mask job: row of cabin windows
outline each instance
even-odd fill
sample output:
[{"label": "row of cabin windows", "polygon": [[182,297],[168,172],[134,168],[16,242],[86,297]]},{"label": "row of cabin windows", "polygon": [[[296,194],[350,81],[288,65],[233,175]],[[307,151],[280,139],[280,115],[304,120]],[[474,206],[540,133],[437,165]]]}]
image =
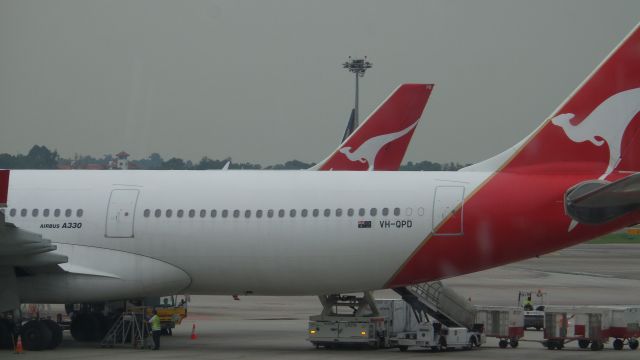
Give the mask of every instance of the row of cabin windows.
[{"label": "row of cabin windows", "polygon": [[[46,218],[52,215],[54,217],[58,218],[63,214],[61,209],[56,209],[52,210],[48,209],[43,209],[40,213],[40,209],[33,208],[30,213],[31,217],[36,217],[41,216]],[[20,210],[20,217],[27,217],[29,214],[29,210],[24,208]],[[73,209],[65,209],[64,212],[64,217],[72,217],[73,213]],[[18,213],[18,209],[12,208],[9,212],[10,217],[16,217]],[[74,211],[77,218],[81,218],[83,215],[83,209],[78,209]]]},{"label": "row of cabin windows", "polygon": [[[273,209],[263,210],[259,209],[254,212],[251,210],[244,210],[243,216],[250,219],[254,213],[256,218],[264,217],[273,218],[277,213]],[[356,214],[356,209],[350,208],[345,211],[339,208],[333,210],[328,208],[321,211],[324,217],[330,217],[332,213],[337,217],[341,217],[345,212],[347,217],[352,217]],[[180,209],[175,211],[175,216],[179,218],[185,217],[194,218],[197,212],[194,208],[187,211]],[[171,218],[174,214],[174,210],[170,209],[162,210],[156,208],[153,212],[154,217],[159,218],[163,216],[163,212],[166,218]],[[241,215],[241,210],[229,210],[225,209],[220,211],[220,217],[225,218],[231,216],[238,219]],[[218,217],[218,210],[209,210],[201,209],[198,213],[200,218],[204,218],[208,216],[212,218]],[[314,217],[320,216],[321,210],[317,209],[308,210],[303,208],[299,213],[301,217],[306,218],[310,214]],[[389,216],[391,209],[385,207],[380,210],[381,216]],[[288,216],[292,218],[296,217],[299,212],[295,209],[288,210]],[[285,209],[278,209],[277,214],[279,218],[284,218],[287,212]],[[377,216],[378,212],[378,208],[370,208],[368,212],[370,216]],[[357,210],[359,216],[364,216],[368,213],[364,207]],[[152,214],[152,209],[145,209],[143,213],[144,217],[148,218]],[[397,207],[393,209],[393,216],[400,216],[401,210]],[[409,208],[408,215],[410,215]]]}]

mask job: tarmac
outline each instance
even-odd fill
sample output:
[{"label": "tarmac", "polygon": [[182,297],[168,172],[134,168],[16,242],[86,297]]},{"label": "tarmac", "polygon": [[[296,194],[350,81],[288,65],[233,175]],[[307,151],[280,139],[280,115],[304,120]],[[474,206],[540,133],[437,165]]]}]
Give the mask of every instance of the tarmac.
[{"label": "tarmac", "polygon": [[[437,352],[415,349],[404,352],[394,349],[375,350],[317,349],[306,341],[308,317],[322,311],[317,297],[281,297],[241,296],[239,301],[229,296],[192,296],[188,318],[169,336],[162,336],[160,351],[140,350],[125,346],[101,348],[93,344],[85,344],[74,342],[66,331],[62,345],[54,351],[28,352],[23,357],[31,359],[163,359],[406,359],[428,358],[449,359],[624,359],[639,358],[640,350],[613,350],[609,342],[603,351],[580,350],[575,343],[570,343],[562,350],[548,350],[541,345],[542,331],[527,331],[518,348],[499,349],[496,338],[488,338],[486,344],[477,350]],[[472,274],[446,280],[445,283],[476,304],[493,305],[516,305],[518,290],[540,290],[546,293],[548,303],[554,305],[640,305],[640,245],[628,244],[613,244],[599,245],[583,244],[548,255]],[[376,298],[399,298],[392,290],[382,290],[375,293]],[[197,340],[190,339],[193,323],[196,327]],[[15,356],[7,352],[0,354],[1,359]]]}]

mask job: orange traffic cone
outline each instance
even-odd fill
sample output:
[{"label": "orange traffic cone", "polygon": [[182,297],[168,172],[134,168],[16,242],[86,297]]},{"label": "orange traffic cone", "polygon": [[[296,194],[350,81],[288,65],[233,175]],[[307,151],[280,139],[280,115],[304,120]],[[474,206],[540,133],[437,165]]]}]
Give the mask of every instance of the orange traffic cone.
[{"label": "orange traffic cone", "polygon": [[18,354],[22,354],[23,352],[23,347],[21,339],[21,336],[18,336],[18,337],[15,349],[15,353]]},{"label": "orange traffic cone", "polygon": [[195,331],[196,331],[196,327],[195,322],[192,326],[191,340],[194,340],[198,338],[198,337]]}]

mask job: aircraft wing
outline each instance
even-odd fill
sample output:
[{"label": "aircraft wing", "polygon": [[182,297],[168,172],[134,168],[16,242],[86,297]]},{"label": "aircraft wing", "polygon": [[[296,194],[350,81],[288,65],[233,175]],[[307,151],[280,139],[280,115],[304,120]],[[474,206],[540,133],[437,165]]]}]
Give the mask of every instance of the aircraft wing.
[{"label": "aircraft wing", "polygon": [[580,184],[567,192],[565,196],[565,210],[569,216],[580,223],[591,224],[600,224],[613,220],[636,210],[640,209],[640,173],[637,173],[611,183],[599,181],[587,182]]},{"label": "aircraft wing", "polygon": [[[52,245],[50,240],[44,238],[39,234],[17,228],[14,224],[5,222],[4,209],[0,209],[0,266],[15,266],[36,267],[50,265],[54,265],[67,262],[67,257],[62,255],[51,253],[57,246]],[[6,206],[8,194],[9,170],[0,170],[0,207]]]}]

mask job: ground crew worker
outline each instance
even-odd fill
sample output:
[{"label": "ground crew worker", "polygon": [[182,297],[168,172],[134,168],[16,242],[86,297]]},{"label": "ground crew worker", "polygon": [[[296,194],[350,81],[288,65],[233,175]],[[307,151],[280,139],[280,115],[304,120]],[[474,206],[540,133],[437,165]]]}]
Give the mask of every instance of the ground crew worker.
[{"label": "ground crew worker", "polygon": [[153,311],[153,316],[147,321],[151,324],[152,336],[153,336],[154,346],[153,350],[159,350],[160,345],[161,325],[160,317],[157,315],[157,311],[155,308]]},{"label": "ground crew worker", "polygon": [[525,311],[532,311],[533,309],[532,301],[530,295],[525,302],[523,307]]}]

